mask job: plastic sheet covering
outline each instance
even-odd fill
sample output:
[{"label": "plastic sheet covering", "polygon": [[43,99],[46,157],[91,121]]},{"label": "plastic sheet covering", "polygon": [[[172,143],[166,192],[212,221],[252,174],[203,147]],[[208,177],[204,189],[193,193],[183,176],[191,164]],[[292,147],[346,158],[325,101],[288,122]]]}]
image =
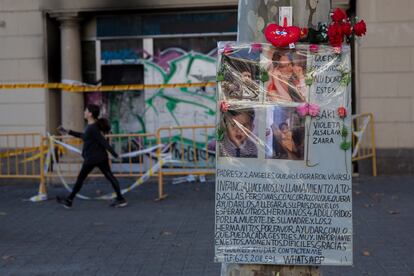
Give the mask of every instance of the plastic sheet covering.
[{"label": "plastic sheet covering", "polygon": [[241,44],[230,42],[220,42],[217,68],[218,92],[216,192],[215,219],[215,256],[217,262],[234,263],[280,264],[299,265],[352,265],[352,214],[351,145],[350,50],[347,45],[341,49],[320,45],[297,44],[295,49],[277,49],[267,44]]}]

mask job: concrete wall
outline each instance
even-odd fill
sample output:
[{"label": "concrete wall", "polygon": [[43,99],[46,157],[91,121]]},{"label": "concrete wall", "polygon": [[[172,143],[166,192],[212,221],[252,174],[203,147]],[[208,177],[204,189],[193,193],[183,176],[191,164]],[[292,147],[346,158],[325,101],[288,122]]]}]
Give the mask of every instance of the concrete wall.
[{"label": "concrete wall", "polygon": [[398,172],[414,172],[414,159],[413,155],[414,141],[413,137],[414,131],[414,25],[414,0],[360,0],[357,3],[357,14],[366,21],[368,34],[359,44],[358,54],[359,80],[358,98],[357,100],[359,112],[373,112],[376,119],[376,133],[379,158],[379,173]]},{"label": "concrete wall", "polygon": [[[4,22],[0,28],[0,83],[15,82],[44,82],[46,79],[46,71],[44,59],[45,55],[44,50],[44,24],[42,12],[39,11],[37,0],[21,0],[17,1],[9,0],[0,0],[0,21]],[[0,132],[14,131],[28,131],[45,132],[47,123],[46,108],[47,102],[46,91],[42,89],[35,90],[4,90],[0,91]]]}]

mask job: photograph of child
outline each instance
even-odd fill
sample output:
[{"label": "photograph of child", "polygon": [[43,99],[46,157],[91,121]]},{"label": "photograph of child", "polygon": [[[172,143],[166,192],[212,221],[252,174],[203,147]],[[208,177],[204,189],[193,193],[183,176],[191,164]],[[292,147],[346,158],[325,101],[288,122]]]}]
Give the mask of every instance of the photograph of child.
[{"label": "photograph of child", "polygon": [[255,140],[257,136],[255,133],[255,111],[252,109],[239,109],[237,110],[229,110],[228,112],[224,113],[221,119],[221,125],[224,129],[224,137],[219,146],[219,156],[222,157],[257,158],[258,152]]},{"label": "photograph of child", "polygon": [[283,107],[278,106],[269,108],[267,112],[266,133],[266,159],[277,159],[300,160],[304,160],[304,156],[305,120],[297,115],[294,107]]},{"label": "photograph of child", "polygon": [[265,51],[266,64],[268,64],[268,68],[269,80],[266,85],[266,100],[273,102],[305,102],[307,97],[307,88],[305,82],[306,63],[307,61],[306,55],[301,54],[298,50],[289,50],[273,49]]},{"label": "photograph of child", "polygon": [[225,100],[235,99],[233,100],[240,100],[259,101],[260,86],[259,83],[260,74],[258,56],[252,56],[249,54],[242,54],[247,51],[243,49],[232,55],[223,55],[222,61],[222,65],[224,76],[224,81],[220,82]]}]

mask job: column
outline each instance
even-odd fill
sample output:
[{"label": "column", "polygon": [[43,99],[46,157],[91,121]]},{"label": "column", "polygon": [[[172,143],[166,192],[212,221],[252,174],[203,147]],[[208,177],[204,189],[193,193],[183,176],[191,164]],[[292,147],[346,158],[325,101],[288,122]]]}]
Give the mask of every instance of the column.
[{"label": "column", "polygon": [[[51,15],[56,18],[60,22],[61,38],[61,76],[62,82],[82,81],[81,62],[81,53],[80,20],[77,13],[59,13]],[[84,98],[82,93],[70,92],[62,90],[61,95],[61,105],[62,125],[67,128],[79,131],[83,129],[84,125],[83,113],[84,107]]]}]

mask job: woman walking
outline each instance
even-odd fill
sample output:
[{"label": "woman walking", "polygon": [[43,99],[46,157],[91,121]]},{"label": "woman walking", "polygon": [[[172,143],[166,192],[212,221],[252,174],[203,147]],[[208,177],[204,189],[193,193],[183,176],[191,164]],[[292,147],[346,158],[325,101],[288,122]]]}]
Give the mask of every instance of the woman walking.
[{"label": "woman walking", "polygon": [[67,130],[62,127],[58,128],[59,132],[64,135],[68,134],[83,140],[82,156],[84,160],[83,164],[72,191],[67,198],[57,197],[57,200],[59,204],[68,209],[72,207],[72,203],[76,195],[80,190],[89,173],[96,167],[98,167],[104,175],[111,183],[116,193],[116,198],[110,206],[118,208],[127,206],[127,202],[121,194],[119,183],[110,169],[107,151],[108,151],[117,159],[118,155],[104,137],[103,133],[109,133],[110,129],[108,121],[102,118],[98,119],[100,112],[99,106],[95,105],[87,105],[87,106],[84,112],[84,117],[87,121],[88,124],[83,133],[78,132],[71,130]]}]

